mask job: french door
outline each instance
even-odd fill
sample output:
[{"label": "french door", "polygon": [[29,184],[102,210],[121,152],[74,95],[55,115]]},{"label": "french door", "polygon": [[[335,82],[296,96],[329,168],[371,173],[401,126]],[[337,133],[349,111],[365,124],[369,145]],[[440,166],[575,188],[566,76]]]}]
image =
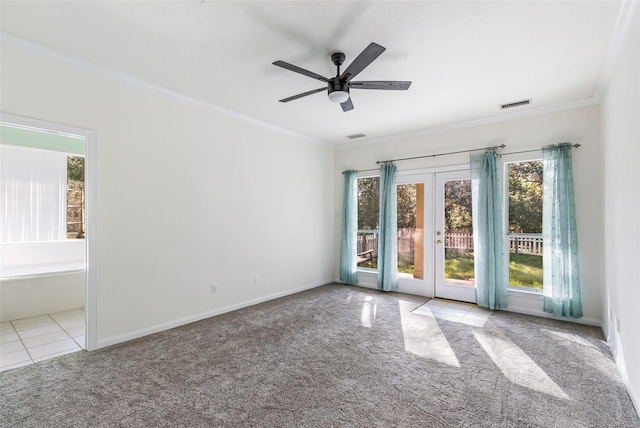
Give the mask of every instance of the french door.
[{"label": "french door", "polygon": [[475,303],[475,281],[473,248],[471,187],[470,170],[435,173],[434,188],[434,229],[435,237],[434,242],[435,264],[435,297],[450,299]]},{"label": "french door", "polygon": [[472,219],[471,206],[471,184],[469,170],[404,175],[396,176],[398,213],[398,261],[399,283],[404,291],[431,296],[462,301],[475,302],[475,287],[473,263]]}]

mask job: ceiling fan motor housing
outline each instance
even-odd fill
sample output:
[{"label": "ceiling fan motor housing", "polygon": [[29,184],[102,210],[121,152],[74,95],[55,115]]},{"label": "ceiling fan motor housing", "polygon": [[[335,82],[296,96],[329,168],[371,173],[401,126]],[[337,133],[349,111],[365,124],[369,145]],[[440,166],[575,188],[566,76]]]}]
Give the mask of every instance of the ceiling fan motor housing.
[{"label": "ceiling fan motor housing", "polygon": [[340,91],[349,92],[349,84],[346,82],[341,82],[338,77],[330,79],[328,85],[329,93],[336,91]]}]

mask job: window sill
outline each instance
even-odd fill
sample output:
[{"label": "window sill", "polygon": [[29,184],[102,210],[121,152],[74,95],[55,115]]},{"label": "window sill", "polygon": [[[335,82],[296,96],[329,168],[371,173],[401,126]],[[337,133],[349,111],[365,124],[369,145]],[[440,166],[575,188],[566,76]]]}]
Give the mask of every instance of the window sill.
[{"label": "window sill", "polygon": [[508,295],[518,297],[531,299],[536,300],[543,300],[543,296],[542,291],[535,291],[523,289],[520,289],[509,287],[507,291]]}]

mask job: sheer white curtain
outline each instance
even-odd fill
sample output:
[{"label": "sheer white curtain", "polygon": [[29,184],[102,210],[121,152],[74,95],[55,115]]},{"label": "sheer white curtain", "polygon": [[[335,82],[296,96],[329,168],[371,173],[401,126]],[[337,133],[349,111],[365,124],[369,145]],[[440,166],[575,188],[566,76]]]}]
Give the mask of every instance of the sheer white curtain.
[{"label": "sheer white curtain", "polygon": [[66,240],[67,154],[59,152],[0,145],[0,242],[25,242]]}]

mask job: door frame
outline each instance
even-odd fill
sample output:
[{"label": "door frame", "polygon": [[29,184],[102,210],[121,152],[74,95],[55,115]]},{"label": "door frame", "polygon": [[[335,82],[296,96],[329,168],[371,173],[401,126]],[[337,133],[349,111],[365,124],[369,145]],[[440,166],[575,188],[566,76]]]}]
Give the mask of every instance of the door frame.
[{"label": "door frame", "polygon": [[16,126],[40,132],[44,132],[82,138],[85,143],[85,243],[86,247],[85,266],[85,349],[89,351],[97,349],[97,248],[97,159],[97,131],[21,116],[0,112],[0,123],[10,126]]},{"label": "door frame", "polygon": [[[470,170],[470,164],[456,164],[452,165],[412,170],[398,171],[395,175],[395,184],[425,183],[424,189],[425,193],[424,198],[425,205],[424,210],[424,223],[425,227],[424,236],[424,258],[423,263],[425,274],[423,279],[417,279],[403,275],[398,275],[398,283],[399,287],[398,291],[432,298],[436,298],[436,275],[435,242],[436,219],[435,218],[436,190],[436,174],[449,173]],[[474,292],[474,303],[475,301],[475,290]]]},{"label": "door frame", "polygon": [[[434,201],[433,212],[434,210],[434,227],[433,229],[435,236],[432,247],[434,248],[434,297],[439,298],[462,301],[470,303],[476,303],[475,283],[473,286],[458,284],[447,284],[444,279],[445,269],[445,241],[444,214],[444,183],[447,181],[471,180],[470,170],[467,166],[464,170],[460,170],[434,173],[434,191],[433,195]],[[441,235],[437,234],[441,231]]]}]

